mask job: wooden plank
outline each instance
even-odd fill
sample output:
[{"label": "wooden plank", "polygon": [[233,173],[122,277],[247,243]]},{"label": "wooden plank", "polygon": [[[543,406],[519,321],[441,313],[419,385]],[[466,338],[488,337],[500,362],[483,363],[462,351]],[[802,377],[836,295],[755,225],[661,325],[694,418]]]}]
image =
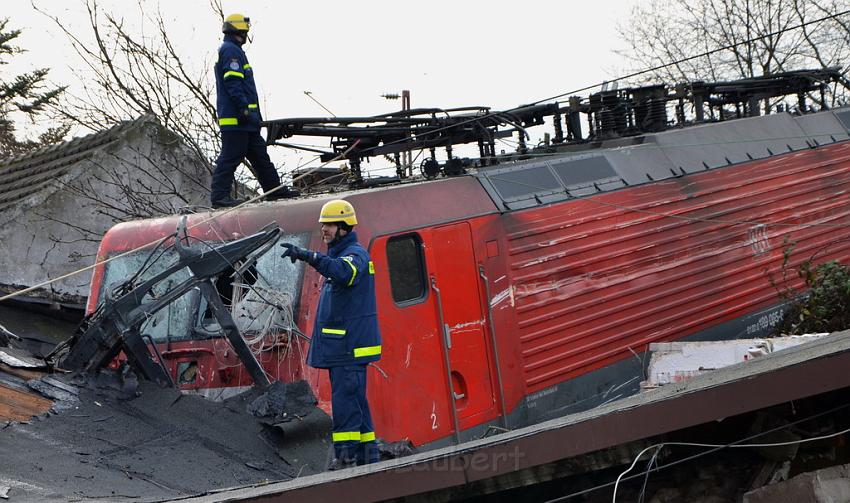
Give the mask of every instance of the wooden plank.
[{"label": "wooden plank", "polygon": [[42,396],[34,392],[27,392],[11,388],[4,385],[0,384],[0,421],[27,421],[34,416],[46,413],[51,408],[53,401]]}]

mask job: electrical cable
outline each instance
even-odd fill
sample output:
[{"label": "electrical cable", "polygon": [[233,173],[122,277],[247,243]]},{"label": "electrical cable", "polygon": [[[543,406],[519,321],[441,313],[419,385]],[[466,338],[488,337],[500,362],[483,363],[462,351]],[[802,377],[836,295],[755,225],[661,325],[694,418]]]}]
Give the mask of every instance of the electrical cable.
[{"label": "electrical cable", "polygon": [[[721,444],[696,443],[682,442],[666,442],[654,445],[646,448],[639,453],[630,467],[619,475],[614,485],[614,490],[612,503],[616,503],[616,498],[618,487],[622,477],[634,468],[635,465],[642,455],[647,451],[655,448],[660,449],[664,447],[695,447],[710,448],[714,450],[708,452],[729,448],[753,448],[780,447],[792,445],[796,445],[833,438],[850,432],[850,427],[846,429],[826,435],[784,442],[741,444],[737,443]],[[662,465],[659,470],[670,465]]]},{"label": "electrical cable", "polygon": [[645,497],[645,492],[649,478],[650,472],[653,466],[655,466],[658,455],[661,451],[662,447],[658,447],[654,453],[650,460],[647,464],[647,467],[641,490],[639,494],[638,503],[644,503]]},{"label": "electrical cable", "polygon": [[[104,265],[114,261],[163,242],[170,238],[170,235],[144,244],[123,252],[90,265],[23,289],[4,295],[0,298],[0,302],[6,301],[36,290],[43,287],[93,269],[100,265]],[[221,217],[238,210],[246,205],[260,200],[272,193],[282,188],[284,186],[280,186],[270,191],[254,197],[234,207],[228,208],[201,220],[187,227],[187,230],[196,228],[200,226],[216,220]],[[293,183],[298,180],[331,163],[344,158],[361,142],[357,140],[345,151],[340,154],[336,157],[309,171],[293,179]]]},{"label": "electrical cable", "polygon": [[850,14],[850,9],[795,25],[782,28],[776,31],[717,48],[696,55],[690,56],[668,63],[642,70],[636,72],[594,85],[581,88],[568,92],[559,94],[551,97],[539,100],[529,105],[534,105],[591,89],[609,82],[615,82],[628,79],[648,73],[654,72],[671,66],[675,66],[692,60],[710,56],[715,53],[731,49],[754,42],[780,35],[786,32],[803,28],[810,25],[819,23],[845,15]]},{"label": "electrical cable", "polygon": [[[254,356],[259,360],[261,353],[267,350],[266,342],[273,333],[273,328],[279,328],[287,332],[286,349],[282,354],[278,354],[278,361],[286,357],[289,352],[292,343],[291,334],[294,332],[309,341],[297,328],[294,318],[292,295],[288,292],[266,289],[255,284],[231,282],[232,290],[230,309],[234,321],[239,318],[237,311],[240,307],[251,321],[248,326],[240,328],[240,333]],[[264,304],[275,310],[256,313],[246,307],[246,303],[251,301],[248,291],[261,299]],[[186,236],[190,239],[194,239],[219,255],[233,270],[237,270],[236,265],[223,256],[219,250],[207,241],[194,236]],[[257,331],[257,336],[252,338],[246,335],[255,321],[265,316],[264,326]],[[270,281],[264,276],[260,270],[255,268],[254,273],[258,281],[263,281],[270,286]],[[221,367],[238,367],[240,363],[228,364],[219,360],[215,351],[217,364]],[[262,288],[271,298],[277,296],[274,302],[261,293]],[[245,295],[241,295],[239,287],[247,287]],[[269,349],[275,346],[276,341],[272,341]],[[228,345],[233,349],[231,342],[225,339]],[[269,377],[269,373],[262,367],[263,372]]]},{"label": "electrical cable", "polygon": [[[661,150],[713,146],[745,145],[758,142],[803,140],[810,142],[813,136],[831,136],[832,135],[801,135],[766,137],[755,139],[702,142],[661,145],[656,143],[644,143],[639,146],[644,149],[653,148]],[[474,157],[473,160],[512,160],[511,157],[517,157],[521,160],[532,158],[563,157],[566,153],[556,151],[554,152],[530,152],[522,154],[516,153]],[[517,141],[504,138],[495,138],[499,141],[513,149],[518,145]],[[361,172],[368,173],[392,169],[392,166],[372,169],[361,168]],[[790,154],[809,147],[802,147],[801,149],[789,151]],[[757,157],[743,162],[758,161]],[[514,183],[522,183],[515,180],[505,180]],[[832,137],[834,142],[840,141]]]},{"label": "electrical cable", "polygon": [[[623,80],[668,67],[680,64],[687,61],[746,44],[793,30],[839,17],[850,13],[849,9],[844,11],[788,27],[771,33],[718,48],[700,54],[622,76],[615,79],[577,89],[533,102],[529,105],[516,107],[500,112],[487,112],[482,116],[469,119],[456,124],[422,133],[416,137],[430,135],[463,125],[484,120],[493,116],[497,117],[501,114],[512,112],[531,105],[535,105],[594,88],[607,82]],[[93,269],[99,264],[104,264],[155,244],[158,240],[140,246],[131,250],[58,277],[0,297],[0,302],[6,301],[83,272]],[[192,225],[190,228],[194,228],[238,209],[247,204],[255,202],[284,187],[280,186],[272,190],[254,197],[245,202]],[[293,179],[293,183],[318,169],[338,160],[347,158],[348,154],[361,142],[357,139],[348,149],[334,158],[311,170]],[[383,145],[384,147],[401,142],[406,141],[406,137]],[[363,153],[376,149],[378,145],[361,151]]]},{"label": "electrical cable", "polygon": [[[485,120],[493,117],[497,117],[501,114],[508,114],[521,109],[585,91],[595,88],[610,82],[615,82],[632,78],[686,62],[691,60],[709,56],[715,53],[731,49],[743,45],[779,35],[786,32],[803,28],[810,25],[819,23],[845,15],[850,14],[850,9],[778,30],[773,32],[717,48],[692,56],[685,57],[678,60],[635,72],[622,76],[562,93],[503,111],[487,112],[479,117],[475,117],[447,126],[423,132],[417,135],[417,139],[421,137],[425,137],[464,125]],[[367,153],[376,149],[407,141],[409,138],[402,138],[382,145],[366,148],[358,153]]]},{"label": "electrical cable", "polygon": [[[814,420],[850,407],[850,403],[846,403],[828,410],[817,413],[810,416],[793,421],[743,438],[728,444],[700,444],[704,446],[714,445],[710,450],[695,454],[663,465],[659,465],[650,471],[655,472],[697,459],[713,453],[733,445],[737,445],[744,442],[772,433],[790,428],[802,423]],[[557,503],[592,492],[614,486],[616,482],[608,482],[552,499],[546,501],[545,503]],[[644,473],[641,473],[622,478],[623,474],[618,477],[618,481],[625,481],[634,479],[645,475]],[[850,432],[850,427],[840,432],[828,435],[827,438]],[[655,444],[641,451],[638,456],[642,455],[647,450],[664,444]],[[795,441],[792,443],[801,443],[804,441],[813,441],[816,439],[804,439],[801,441]],[[671,445],[674,443],[668,443],[665,445]],[[750,448],[755,445],[749,445]]]}]

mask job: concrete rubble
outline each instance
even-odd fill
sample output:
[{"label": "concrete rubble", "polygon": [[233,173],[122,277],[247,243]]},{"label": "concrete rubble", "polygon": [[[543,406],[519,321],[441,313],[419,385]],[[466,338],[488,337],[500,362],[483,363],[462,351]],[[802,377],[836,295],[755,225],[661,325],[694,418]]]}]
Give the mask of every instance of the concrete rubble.
[{"label": "concrete rubble", "polygon": [[720,341],[699,341],[654,343],[649,345],[649,349],[652,354],[647,370],[647,379],[641,383],[641,388],[645,390],[672,383],[681,382],[702,374],[793,347],[824,337],[829,334],[808,334],[756,339],[739,339]]}]

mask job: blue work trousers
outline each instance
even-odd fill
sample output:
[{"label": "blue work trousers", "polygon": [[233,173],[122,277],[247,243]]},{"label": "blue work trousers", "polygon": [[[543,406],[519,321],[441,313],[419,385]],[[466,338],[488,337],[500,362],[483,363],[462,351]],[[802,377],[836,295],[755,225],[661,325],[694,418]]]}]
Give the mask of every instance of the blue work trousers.
[{"label": "blue work trousers", "polygon": [[264,192],[267,192],[279,186],[280,180],[267,152],[267,147],[259,131],[221,131],[222,144],[221,151],[217,160],[211,183],[211,202],[219,201],[229,198],[233,183],[235,171],[243,159],[247,158]]},{"label": "blue work trousers", "polygon": [[346,462],[355,461],[359,465],[377,462],[379,457],[372,420],[366,395],[367,365],[352,365],[330,368],[329,372],[332,394],[333,430],[333,442],[335,455],[338,460]]}]

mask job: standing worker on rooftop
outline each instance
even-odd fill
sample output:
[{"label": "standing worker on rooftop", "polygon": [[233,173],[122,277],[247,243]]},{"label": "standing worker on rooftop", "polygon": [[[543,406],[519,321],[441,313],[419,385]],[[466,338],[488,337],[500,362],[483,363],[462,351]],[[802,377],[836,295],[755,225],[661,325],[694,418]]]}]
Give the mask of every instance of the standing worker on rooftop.
[{"label": "standing worker on rooftop", "polygon": [[293,263],[297,260],[305,261],[326,278],[319,299],[307,362],[312,368],[328,368],[332,392],[333,440],[335,458],[329,469],[366,464],[378,461],[379,454],[368,402],[366,396],[366,371],[368,363],[379,360],[381,355],[381,340],[378,326],[373,265],[366,249],[361,246],[353,229],[358,221],[353,207],[348,201],[336,199],[325,203],[321,210],[319,219],[323,242],[328,245],[328,254],[303,249],[289,243],[282,244],[285,250],[282,256],[290,258]]},{"label": "standing worker on rooftop", "polygon": [[[218,121],[221,132],[221,149],[212,178],[211,187],[211,203],[214,208],[235,206],[245,201],[231,198],[235,170],[246,157],[264,192],[269,192],[279,187],[280,179],[268,155],[265,141],[260,134],[262,119],[253,71],[242,48],[248,37],[250,19],[240,14],[231,14],[225,19],[223,25],[224,40],[219,49],[215,69]],[[282,186],[266,199],[276,199],[298,195],[298,193]]]}]

